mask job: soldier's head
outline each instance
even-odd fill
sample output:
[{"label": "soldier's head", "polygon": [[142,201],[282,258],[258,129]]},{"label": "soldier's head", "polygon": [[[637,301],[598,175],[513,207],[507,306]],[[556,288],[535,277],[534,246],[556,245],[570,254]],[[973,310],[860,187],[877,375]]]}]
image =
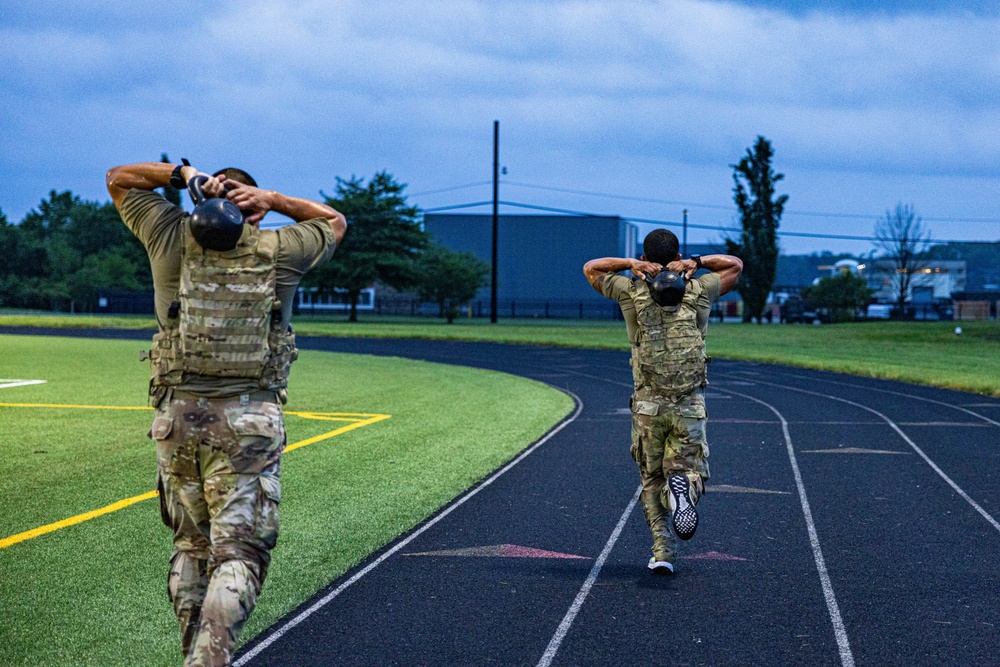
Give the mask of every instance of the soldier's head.
[{"label": "soldier's head", "polygon": [[643,260],[665,265],[680,258],[679,251],[679,242],[675,234],[668,230],[660,228],[652,231],[645,238],[643,244]]},{"label": "soldier's head", "polygon": [[213,174],[214,177],[226,176],[226,180],[231,180],[246,185],[254,187],[258,187],[256,181],[245,171],[241,169],[233,167],[229,167],[218,171]]}]

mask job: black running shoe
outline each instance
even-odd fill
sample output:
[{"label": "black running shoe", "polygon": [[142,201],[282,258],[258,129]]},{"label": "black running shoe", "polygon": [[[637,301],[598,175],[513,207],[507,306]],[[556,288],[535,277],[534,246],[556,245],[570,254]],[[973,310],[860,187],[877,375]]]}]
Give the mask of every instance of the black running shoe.
[{"label": "black running shoe", "polygon": [[691,486],[685,473],[673,473],[668,477],[667,484],[669,492],[668,496],[669,508],[672,514],[672,523],[676,536],[682,540],[688,540],[694,535],[698,524],[698,516],[693,497]]}]

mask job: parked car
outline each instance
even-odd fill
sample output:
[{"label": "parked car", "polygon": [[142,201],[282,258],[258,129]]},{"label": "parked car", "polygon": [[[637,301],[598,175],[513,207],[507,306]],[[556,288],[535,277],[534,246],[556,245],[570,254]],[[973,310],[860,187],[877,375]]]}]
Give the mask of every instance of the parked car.
[{"label": "parked car", "polygon": [[817,319],[817,312],[815,307],[809,302],[798,295],[790,295],[781,305],[781,319],[782,323],[811,323]]}]

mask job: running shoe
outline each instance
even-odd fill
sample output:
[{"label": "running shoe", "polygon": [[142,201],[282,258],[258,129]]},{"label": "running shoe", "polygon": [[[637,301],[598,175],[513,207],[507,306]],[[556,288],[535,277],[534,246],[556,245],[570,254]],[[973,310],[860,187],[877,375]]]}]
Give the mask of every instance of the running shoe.
[{"label": "running shoe", "polygon": [[680,540],[688,540],[694,535],[698,524],[698,515],[695,506],[694,493],[687,475],[683,473],[673,473],[668,477],[667,484],[669,492],[668,497],[669,508],[672,514],[672,522],[675,533]]},{"label": "running shoe", "polygon": [[647,566],[655,575],[668,575],[674,573],[674,564],[665,560],[657,560],[655,556],[650,558],[649,562]]}]

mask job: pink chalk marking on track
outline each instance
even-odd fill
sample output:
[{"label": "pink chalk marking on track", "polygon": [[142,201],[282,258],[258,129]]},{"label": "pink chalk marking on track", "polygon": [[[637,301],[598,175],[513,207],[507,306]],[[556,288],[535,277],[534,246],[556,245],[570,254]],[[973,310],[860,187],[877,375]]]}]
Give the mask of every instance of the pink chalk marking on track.
[{"label": "pink chalk marking on track", "polygon": [[526,558],[589,559],[589,557],[544,550],[530,547],[508,544],[502,544],[458,549],[402,554],[408,556],[446,556],[469,557],[503,557]]},{"label": "pink chalk marking on track", "polygon": [[534,548],[508,544],[504,544],[501,549],[500,557],[542,558],[581,559],[587,559],[582,556],[543,550]]},{"label": "pink chalk marking on track", "polygon": [[682,559],[698,559],[709,560],[732,561],[748,561],[749,559],[714,551],[704,553],[681,556]]}]

